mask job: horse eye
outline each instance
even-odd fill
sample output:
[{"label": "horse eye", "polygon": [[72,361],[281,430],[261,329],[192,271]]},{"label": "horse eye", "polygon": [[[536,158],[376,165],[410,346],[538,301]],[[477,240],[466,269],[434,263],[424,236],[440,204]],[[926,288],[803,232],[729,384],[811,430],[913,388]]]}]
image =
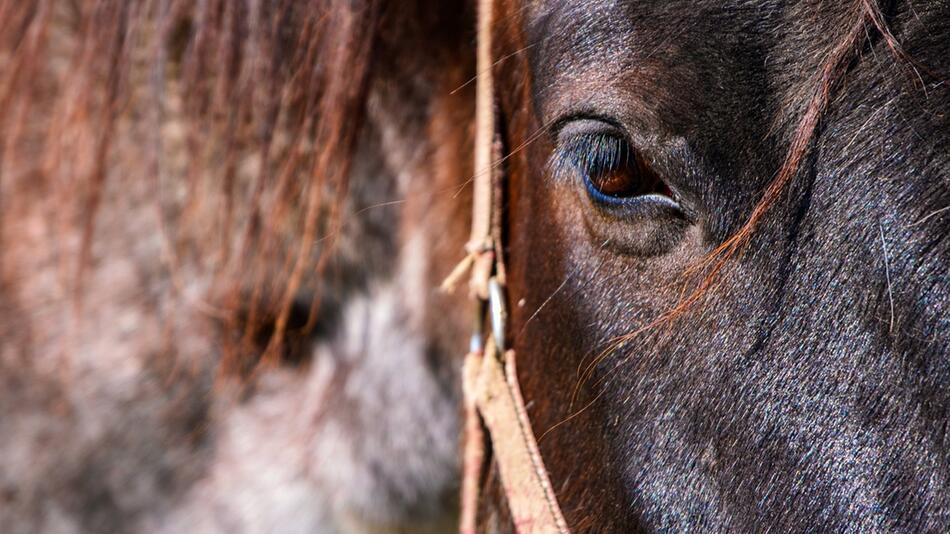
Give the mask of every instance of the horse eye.
[{"label": "horse eye", "polygon": [[670,196],[670,191],[642,155],[631,147],[624,139],[612,134],[588,134],[571,141],[567,151],[575,169],[583,175],[588,192],[595,200],[605,202],[618,202],[624,199],[652,194],[659,194]]}]

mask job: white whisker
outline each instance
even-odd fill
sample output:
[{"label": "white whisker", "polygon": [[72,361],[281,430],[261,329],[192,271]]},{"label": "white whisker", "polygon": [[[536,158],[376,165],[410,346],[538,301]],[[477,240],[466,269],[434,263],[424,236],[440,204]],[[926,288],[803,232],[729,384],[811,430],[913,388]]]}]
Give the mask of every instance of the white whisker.
[{"label": "white whisker", "polygon": [[894,326],[894,305],[891,280],[889,266],[889,259],[883,230],[883,226],[879,223],[879,228],[884,258],[885,272],[888,292],[890,311],[890,321],[889,332],[893,334]]}]

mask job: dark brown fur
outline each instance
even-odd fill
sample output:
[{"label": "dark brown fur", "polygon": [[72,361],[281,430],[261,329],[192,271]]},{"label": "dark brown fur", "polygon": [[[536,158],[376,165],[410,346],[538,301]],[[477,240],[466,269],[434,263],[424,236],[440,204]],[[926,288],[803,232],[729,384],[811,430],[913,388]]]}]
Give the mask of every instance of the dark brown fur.
[{"label": "dark brown fur", "polygon": [[[522,382],[547,464],[569,523],[577,531],[792,530],[939,531],[947,516],[946,419],[947,350],[944,314],[947,298],[945,223],[934,221],[946,199],[946,115],[938,110],[948,96],[939,73],[946,73],[945,50],[932,36],[947,35],[946,6],[877,6],[864,2],[771,4],[604,2],[583,5],[556,2],[527,6],[503,2],[496,56],[526,50],[496,70],[509,148],[538,139],[506,160],[509,184],[509,282],[514,311],[512,332]],[[580,118],[620,126],[692,210],[686,230],[677,221],[652,225],[599,211],[576,178],[549,171],[559,144],[557,129]],[[485,510],[485,520],[506,526],[496,484],[495,505]],[[631,235],[654,233],[664,248],[638,248]],[[927,290],[898,297],[895,280]],[[879,116],[894,101],[903,111]],[[897,264],[918,266],[896,274]]]}]

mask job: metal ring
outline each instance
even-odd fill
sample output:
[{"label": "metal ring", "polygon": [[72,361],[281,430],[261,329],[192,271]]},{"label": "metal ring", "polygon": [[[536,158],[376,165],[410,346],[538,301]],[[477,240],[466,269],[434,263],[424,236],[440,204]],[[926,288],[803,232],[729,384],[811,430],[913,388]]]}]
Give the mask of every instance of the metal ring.
[{"label": "metal ring", "polygon": [[505,298],[503,289],[497,278],[493,276],[488,280],[489,306],[492,334],[500,353],[503,354],[505,350],[505,338],[507,314],[505,306]]}]

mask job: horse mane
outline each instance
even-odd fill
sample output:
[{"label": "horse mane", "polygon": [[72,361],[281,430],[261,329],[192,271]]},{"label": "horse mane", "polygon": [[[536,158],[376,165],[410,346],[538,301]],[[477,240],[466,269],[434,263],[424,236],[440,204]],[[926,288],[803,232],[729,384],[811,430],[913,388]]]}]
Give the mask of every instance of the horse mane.
[{"label": "horse mane", "polygon": [[[0,0],[0,163],[0,214],[26,190],[39,188],[57,204],[56,212],[66,227],[81,228],[80,244],[63,257],[71,277],[77,312],[82,308],[82,280],[91,262],[98,215],[106,189],[145,179],[160,192],[184,184],[186,197],[179,201],[171,194],[153,199],[165,230],[165,264],[174,281],[186,255],[199,251],[199,262],[213,272],[228,296],[220,303],[197,302],[213,316],[243,322],[245,342],[256,335],[264,318],[272,322],[264,354],[277,356],[288,333],[294,300],[304,284],[324,268],[334,245],[354,147],[361,128],[380,9],[377,0],[199,0],[73,0],[69,2]],[[0,218],[0,248],[14,230],[7,216]],[[314,295],[304,329],[313,328],[319,299]]]}]

